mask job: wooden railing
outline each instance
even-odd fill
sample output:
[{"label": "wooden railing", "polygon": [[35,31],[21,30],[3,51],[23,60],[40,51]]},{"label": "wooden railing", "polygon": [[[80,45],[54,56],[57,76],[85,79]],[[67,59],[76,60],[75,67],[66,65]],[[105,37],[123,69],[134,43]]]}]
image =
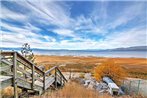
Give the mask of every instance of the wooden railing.
[{"label": "wooden railing", "polygon": [[[7,74],[12,75],[13,82],[12,85],[14,88],[14,97],[17,98],[18,96],[17,91],[17,87],[39,91],[43,91],[43,92],[47,89],[54,83],[56,88],[57,88],[58,84],[65,85],[63,84],[67,81],[66,79],[57,66],[55,66],[45,72],[43,71],[33,63],[27,59],[17,52],[1,52],[2,59],[9,61],[10,64],[8,64],[10,67],[10,71],[6,73],[9,73]],[[36,81],[38,85],[35,84]],[[24,85],[25,84],[27,85]]]}]

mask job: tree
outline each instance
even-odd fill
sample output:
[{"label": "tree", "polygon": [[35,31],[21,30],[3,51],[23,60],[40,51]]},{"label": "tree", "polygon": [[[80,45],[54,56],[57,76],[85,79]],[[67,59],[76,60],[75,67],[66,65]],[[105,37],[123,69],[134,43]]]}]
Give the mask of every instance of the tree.
[{"label": "tree", "polygon": [[98,80],[102,80],[102,78],[106,76],[109,77],[114,81],[119,84],[120,83],[122,79],[124,79],[127,75],[126,71],[120,66],[117,64],[111,59],[105,62],[100,65],[98,65],[95,69],[94,73],[94,77]]},{"label": "tree", "polygon": [[33,62],[34,62],[35,58],[34,59],[34,55],[31,49],[29,44],[27,43],[23,44],[22,47],[21,52],[24,57]]}]

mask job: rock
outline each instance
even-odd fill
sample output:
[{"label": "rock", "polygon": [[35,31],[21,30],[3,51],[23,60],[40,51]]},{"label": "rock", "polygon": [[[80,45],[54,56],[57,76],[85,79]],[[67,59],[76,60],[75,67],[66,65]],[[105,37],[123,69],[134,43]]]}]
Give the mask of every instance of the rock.
[{"label": "rock", "polygon": [[84,76],[85,79],[93,79],[91,77],[91,73],[86,73]]},{"label": "rock", "polygon": [[88,86],[91,81],[92,80],[85,80],[84,86]]},{"label": "rock", "polygon": [[97,91],[106,90],[108,89],[108,87],[106,83],[97,83],[96,88]]},{"label": "rock", "polygon": [[121,88],[120,87],[118,94],[120,95],[124,95],[125,94]]},{"label": "rock", "polygon": [[88,86],[89,89],[94,89],[95,83],[94,81],[90,81],[89,85]]},{"label": "rock", "polygon": [[85,84],[85,79],[81,79],[79,80],[80,84]]}]

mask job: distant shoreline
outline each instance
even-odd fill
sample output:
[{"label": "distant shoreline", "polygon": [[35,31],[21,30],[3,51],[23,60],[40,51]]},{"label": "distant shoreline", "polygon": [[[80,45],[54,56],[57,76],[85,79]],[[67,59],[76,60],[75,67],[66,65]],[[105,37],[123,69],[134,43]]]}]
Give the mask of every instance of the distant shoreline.
[{"label": "distant shoreline", "polygon": [[37,55],[41,55],[56,56],[67,56],[82,57],[102,57],[106,58],[104,57],[109,58],[109,57],[112,58],[147,58],[147,51],[57,51],[53,50],[55,51],[35,51],[33,52]]},{"label": "distant shoreline", "polygon": [[87,58],[91,57],[89,58],[116,58],[120,59],[118,58],[123,59],[147,59],[147,56],[146,58],[132,57],[106,57],[102,56],[104,57],[100,56],[80,56],[66,55],[49,55],[39,54],[35,54],[35,56],[42,56],[55,57],[76,57]]}]

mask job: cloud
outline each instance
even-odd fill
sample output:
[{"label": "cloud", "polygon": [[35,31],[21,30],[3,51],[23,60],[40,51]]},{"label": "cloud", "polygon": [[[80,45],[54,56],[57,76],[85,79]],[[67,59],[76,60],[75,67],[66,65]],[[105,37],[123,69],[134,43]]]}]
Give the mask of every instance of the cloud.
[{"label": "cloud", "polygon": [[121,12],[119,16],[114,19],[114,21],[108,24],[107,25],[108,28],[110,28],[114,29],[119,26],[121,25],[125,25],[126,24],[130,21],[137,17],[138,16],[142,17],[140,15],[144,14],[144,12],[143,12],[145,8],[145,4],[143,2],[139,2],[134,4],[133,4],[128,7],[127,7]]},{"label": "cloud", "polygon": [[[71,7],[75,7],[70,5],[68,2],[46,1],[28,1],[23,1],[15,2],[17,1],[11,1],[11,5],[8,6],[2,5],[0,17],[3,20],[1,24],[2,32],[2,47],[18,47],[22,45],[22,44],[26,42],[30,43],[33,48],[61,49],[97,49],[114,48],[126,46],[146,45],[146,28],[141,28],[137,26],[144,26],[145,19],[139,24],[136,23],[142,20],[137,20],[132,22],[133,19],[137,19],[137,17],[144,15],[145,9],[145,4],[141,3],[134,3],[126,6],[118,12],[113,12],[113,17],[109,15],[108,11],[111,11],[111,8],[108,8],[109,2],[99,2],[93,7],[93,11],[86,16],[84,12],[80,12],[80,9],[76,10],[77,12],[82,13],[78,16],[74,17],[71,16]],[[138,24],[134,26],[132,25],[127,27],[121,28],[119,30],[115,29],[120,26],[126,25],[130,22]],[[15,4],[19,5],[18,10],[23,10],[22,12],[18,12],[9,8],[9,7],[14,8],[16,7]],[[56,33],[57,36],[53,35],[46,30],[50,30],[52,33]],[[22,23],[22,25],[15,24],[18,22]],[[14,21],[11,23],[7,22],[10,20]],[[70,40],[65,38],[70,37]],[[101,37],[98,36],[103,36]]]},{"label": "cloud", "polygon": [[74,32],[72,30],[66,29],[56,29],[52,31],[62,36],[65,36],[74,37]]},{"label": "cloud", "polygon": [[1,6],[1,10],[0,19],[11,20],[19,21],[24,22],[26,19],[27,21],[27,16],[20,13],[19,14],[10,10],[4,6]]},{"label": "cloud", "polygon": [[97,34],[101,34],[106,33],[106,31],[102,29],[104,28],[102,27],[101,27],[95,24],[94,23],[91,17],[86,18],[84,15],[80,15],[82,16],[77,17],[75,21],[77,22],[75,22],[75,26],[74,30],[77,31],[89,33]]},{"label": "cloud", "polygon": [[[32,47],[43,48],[41,47],[45,48],[49,47],[49,43],[48,45],[49,41],[51,43],[56,41],[55,38],[39,34],[37,34],[33,32],[32,31],[32,30],[28,29],[25,28],[29,28],[25,26],[23,29],[23,27],[21,28],[13,25],[2,23],[2,27],[7,29],[8,30],[10,31],[0,31],[3,33],[1,35],[2,39],[1,37],[2,43],[2,47],[19,47],[24,43],[30,43]],[[38,29],[35,27],[34,27],[35,29],[34,30],[40,30]]]},{"label": "cloud", "polygon": [[[146,38],[147,40],[146,28],[140,27],[139,28],[135,28],[128,30],[120,32],[115,32],[112,34],[111,34],[104,39],[99,41],[97,41],[89,39],[84,40],[80,39],[82,41],[73,42],[69,42],[71,41],[65,40],[61,41],[61,43],[59,44],[57,44],[56,48],[60,48],[58,47],[65,49],[74,49],[72,50],[77,49],[109,49],[121,47],[126,47],[133,46],[146,45],[147,43]],[[77,40],[79,39],[74,39]]]},{"label": "cloud", "polygon": [[[64,27],[68,27],[70,24],[72,20],[71,18],[70,20],[70,14],[69,9],[65,3],[56,2],[50,1],[42,1],[44,2],[40,1],[35,2],[33,1],[25,1],[21,2],[15,2],[18,4],[24,7],[29,10],[30,10],[29,17],[30,21],[33,18],[40,19],[38,20],[37,21],[41,20],[43,23],[47,25],[48,24],[57,25],[55,26]],[[39,3],[39,7],[38,5]]]},{"label": "cloud", "polygon": [[110,36],[106,36],[106,37],[103,41],[99,42],[102,44],[100,45],[103,45],[108,48],[114,48],[123,47],[136,46],[140,46],[147,45],[147,40],[146,42],[147,37],[145,36],[147,36],[146,32],[146,28],[138,27],[140,28],[135,28],[128,30],[120,32],[117,32],[119,31],[113,33],[113,34],[108,35]]}]

